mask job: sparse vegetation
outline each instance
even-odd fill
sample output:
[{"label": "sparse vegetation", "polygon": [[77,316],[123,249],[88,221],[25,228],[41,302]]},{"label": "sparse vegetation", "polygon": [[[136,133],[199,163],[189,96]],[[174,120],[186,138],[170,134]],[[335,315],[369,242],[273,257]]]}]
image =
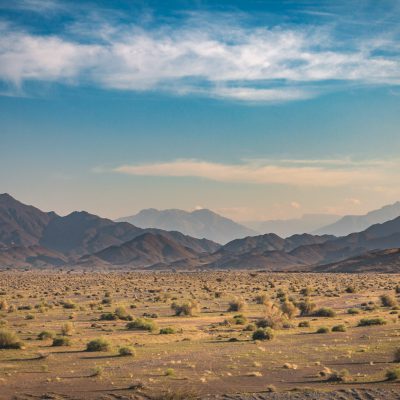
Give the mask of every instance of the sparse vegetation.
[{"label": "sparse vegetation", "polygon": [[359,321],[358,326],[362,327],[364,326],[381,325],[385,325],[386,323],[386,322],[383,318],[379,317],[375,318],[364,318]]},{"label": "sparse vegetation", "polygon": [[157,330],[157,326],[155,322],[149,319],[141,318],[137,318],[132,321],[128,322],[126,326],[128,330],[141,330],[148,331],[152,332]]},{"label": "sparse vegetation", "polygon": [[[68,395],[68,384],[56,386],[56,382],[79,377],[71,383],[84,386],[89,396],[94,397],[95,390],[130,387],[146,394],[159,392],[161,385],[168,384],[172,393],[184,385],[199,390],[218,376],[222,386],[232,388],[232,392],[240,393],[247,384],[256,392],[266,392],[266,379],[278,392],[286,390],[306,390],[297,384],[307,376],[311,390],[320,387],[327,392],[343,381],[350,388],[372,382],[379,388],[388,383],[381,361],[390,362],[394,370],[400,361],[397,306],[382,307],[381,296],[388,293],[394,295],[397,279],[394,275],[349,275],[257,273],[216,271],[188,273],[150,272],[145,274],[133,272],[109,273],[26,272],[17,275],[13,272],[2,272],[0,294],[5,286],[6,295],[0,295],[7,303],[7,310],[0,310],[0,329],[14,332],[18,343],[24,343],[21,349],[0,350],[0,367],[4,367],[2,390],[29,370],[35,371],[24,384],[32,395],[42,395],[35,391],[41,376],[59,389],[61,395]],[[351,364],[351,374],[330,368],[344,361]],[[246,309],[228,314],[229,303],[237,301]],[[200,304],[191,318],[190,304]],[[348,286],[356,287],[356,296],[345,290]],[[313,367],[322,379],[312,379]],[[75,304],[76,308],[65,308],[65,302]],[[302,295],[301,288],[311,288],[305,292],[311,297]],[[104,299],[112,299],[112,303],[102,304]],[[332,321],[332,310],[337,313]],[[367,326],[384,323],[374,328]],[[171,310],[171,303],[178,305]],[[26,319],[31,314],[36,318]]]},{"label": "sparse vegetation", "polygon": [[0,329],[0,349],[19,349],[22,347],[22,343],[15,332],[5,329]]},{"label": "sparse vegetation", "polygon": [[274,337],[274,332],[271,328],[267,327],[268,328],[259,328],[253,332],[252,337],[253,340],[272,340]]},{"label": "sparse vegetation", "polygon": [[111,347],[110,343],[107,339],[103,338],[99,338],[91,340],[87,343],[86,347],[86,351],[91,352],[109,351]]}]

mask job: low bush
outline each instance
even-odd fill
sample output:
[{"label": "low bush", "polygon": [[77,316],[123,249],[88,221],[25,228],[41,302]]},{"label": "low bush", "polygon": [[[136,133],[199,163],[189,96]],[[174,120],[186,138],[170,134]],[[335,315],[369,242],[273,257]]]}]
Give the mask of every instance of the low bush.
[{"label": "low bush", "polygon": [[86,351],[90,352],[105,351],[109,351],[111,347],[110,342],[104,338],[99,338],[91,340],[87,343],[86,347]]},{"label": "low bush", "polygon": [[298,303],[297,306],[299,308],[301,317],[302,316],[306,316],[311,315],[313,311],[315,308],[315,304],[310,301],[309,299],[305,299],[305,300]]},{"label": "low bush", "polygon": [[328,327],[321,327],[317,329],[316,333],[319,334],[325,334],[330,332],[328,331],[330,331]]},{"label": "low bush", "polygon": [[165,328],[161,328],[159,332],[161,334],[173,334],[177,332],[171,327],[167,327]]},{"label": "low bush", "polygon": [[157,326],[154,321],[148,319],[142,318],[136,318],[136,319],[132,321],[127,323],[126,328],[129,330],[140,330],[149,331],[151,332],[157,330]]},{"label": "low bush", "polygon": [[252,337],[253,340],[272,340],[274,337],[274,331],[270,328],[269,327],[264,329],[263,328],[259,328],[255,331],[253,332]]},{"label": "low bush", "polygon": [[359,327],[377,325],[384,325],[387,323],[383,318],[379,317],[375,318],[364,318],[359,321],[358,325]]},{"label": "low bush", "polygon": [[385,375],[387,380],[390,381],[395,381],[400,379],[400,368],[395,368],[387,370]]},{"label": "low bush", "polygon": [[228,312],[239,312],[245,310],[246,306],[246,302],[242,299],[237,298],[232,300],[231,300],[228,305]]},{"label": "low bush", "polygon": [[12,331],[4,329],[0,329],[0,349],[19,349],[22,347],[22,343],[19,339],[16,333]]},{"label": "low bush", "polygon": [[235,315],[232,320],[233,320],[233,323],[237,325],[243,325],[247,322],[247,318],[244,315],[240,314],[239,315]]},{"label": "low bush", "polygon": [[339,325],[333,326],[332,328],[332,332],[346,332],[346,329],[345,325],[341,324]]},{"label": "low bush", "polygon": [[129,346],[119,347],[118,354],[121,356],[135,356],[135,350],[131,347]]},{"label": "low bush", "polygon": [[392,296],[387,294],[383,294],[385,295],[380,296],[381,303],[383,307],[392,307],[397,306],[397,299]]},{"label": "low bush", "polygon": [[361,313],[359,312],[361,311],[356,308],[349,308],[347,311],[347,313],[351,315],[355,315]]},{"label": "low bush", "polygon": [[99,319],[103,321],[110,321],[117,320],[118,318],[118,316],[113,313],[104,313],[102,314],[101,314]]},{"label": "low bush", "polygon": [[68,337],[62,336],[57,337],[53,338],[52,346],[54,347],[69,346],[71,345],[70,340]]},{"label": "low bush", "polygon": [[297,309],[295,305],[292,302],[288,301],[284,301],[281,305],[281,309],[282,313],[286,315],[290,319],[294,317],[296,313]]},{"label": "low bush", "polygon": [[116,308],[114,313],[117,318],[121,320],[125,320],[126,321],[132,319],[132,318],[125,308],[125,307],[120,306]]},{"label": "low bush", "polygon": [[171,304],[171,308],[175,313],[176,316],[180,316],[183,315],[187,316],[191,316],[195,315],[198,311],[199,307],[197,303],[193,301],[189,301],[182,304],[179,304],[175,302]]},{"label": "low bush", "polygon": [[55,333],[51,331],[43,331],[38,334],[38,339],[40,340],[53,339],[55,337]]},{"label": "low bush", "polygon": [[325,307],[322,307],[314,312],[313,315],[313,316],[320,317],[335,317],[336,315],[335,311],[333,309]]},{"label": "low bush", "polygon": [[75,329],[73,324],[74,323],[68,322],[64,324],[63,324],[61,328],[61,334],[64,336],[72,336],[75,331]]}]

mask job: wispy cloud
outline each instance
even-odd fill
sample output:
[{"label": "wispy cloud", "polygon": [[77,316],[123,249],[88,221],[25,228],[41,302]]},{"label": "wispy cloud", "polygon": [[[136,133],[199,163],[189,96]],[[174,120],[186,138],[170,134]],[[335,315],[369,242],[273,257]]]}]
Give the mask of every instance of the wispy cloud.
[{"label": "wispy cloud", "polygon": [[174,177],[193,177],[222,182],[250,183],[257,184],[279,184],[295,186],[309,186],[332,187],[351,185],[367,185],[386,184],[395,178],[393,169],[383,166],[378,169],[374,163],[370,164],[366,162],[363,167],[356,167],[350,162],[349,164],[341,163],[335,166],[325,166],[322,162],[316,165],[311,159],[308,165],[304,165],[305,159],[302,166],[294,165],[287,162],[278,161],[274,163],[262,164],[258,161],[254,162],[249,161],[241,164],[225,164],[194,160],[176,160],[171,162],[136,165],[122,165],[112,170],[115,172],[125,174],[143,176]]},{"label": "wispy cloud", "polygon": [[[400,49],[395,38],[387,32],[381,37],[362,37],[345,44],[336,38],[332,26],[247,26],[233,16],[211,21],[203,14],[195,16],[191,15],[175,24],[144,27],[134,23],[118,22],[114,19],[79,22],[71,25],[67,31],[44,35],[35,34],[10,23],[0,23],[0,79],[12,82],[17,86],[28,80],[49,81],[78,84],[83,82],[106,88],[137,91],[160,90],[183,94],[192,94],[248,102],[281,102],[305,99],[316,96],[339,81],[348,85],[400,85]],[[46,0],[46,7],[57,7],[60,3]],[[26,7],[32,6],[37,0],[25,0],[22,4]]]}]

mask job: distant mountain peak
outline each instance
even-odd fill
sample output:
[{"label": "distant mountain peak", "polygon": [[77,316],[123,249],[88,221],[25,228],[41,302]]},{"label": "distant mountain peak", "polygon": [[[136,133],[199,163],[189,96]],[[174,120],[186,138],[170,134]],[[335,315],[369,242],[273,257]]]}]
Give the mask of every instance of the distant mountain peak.
[{"label": "distant mountain peak", "polygon": [[202,239],[203,238],[224,244],[234,239],[253,235],[257,234],[257,232],[205,208],[192,211],[186,211],[178,209],[173,209],[159,210],[152,208],[142,210],[135,215],[118,219],[117,222],[124,221],[142,228],[156,228],[171,231],[177,231],[190,236]]},{"label": "distant mountain peak", "polygon": [[315,234],[321,235],[322,234],[331,234],[337,236],[345,236],[351,233],[364,231],[369,227],[376,224],[383,223],[396,218],[400,216],[400,200],[392,204],[387,205],[375,210],[373,210],[363,215],[347,215],[343,217],[336,222],[325,226],[313,232]]}]

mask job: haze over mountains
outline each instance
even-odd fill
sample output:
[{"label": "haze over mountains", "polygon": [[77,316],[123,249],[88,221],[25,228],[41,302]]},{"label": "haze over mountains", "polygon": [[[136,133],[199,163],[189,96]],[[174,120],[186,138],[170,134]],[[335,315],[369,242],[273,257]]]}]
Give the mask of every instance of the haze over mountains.
[{"label": "haze over mountains", "polygon": [[316,230],[339,220],[341,216],[333,214],[305,214],[299,218],[283,220],[252,221],[245,222],[245,225],[261,233],[270,233],[272,232],[284,238],[297,234],[306,233],[311,233]]},{"label": "haze over mountains", "polygon": [[400,216],[400,202],[393,203],[395,204],[385,206],[377,210],[371,211],[364,215],[351,215],[345,216],[333,223],[318,229],[313,230],[311,233],[318,235],[328,234],[338,236],[342,236],[347,235],[353,232],[360,232],[366,229],[372,225],[385,222]]},{"label": "haze over mountains", "polygon": [[[153,228],[144,229],[125,222],[116,222],[82,211],[60,216],[53,212],[44,212],[32,206],[28,206],[16,200],[9,195],[3,193],[0,197],[0,267],[57,267],[80,268],[185,269],[242,269],[330,271],[337,272],[354,272],[373,271],[396,272],[400,267],[400,252],[395,249],[400,249],[400,217],[378,224],[373,225],[362,231],[343,236],[300,234],[291,236],[285,239],[273,233],[253,236],[232,240],[223,246],[207,239],[200,239],[175,231],[169,231]],[[382,213],[368,213],[369,215],[382,217]],[[212,221],[220,220],[213,216]],[[393,205],[389,207],[393,213]],[[206,215],[211,215],[207,209]]]},{"label": "haze over mountains", "polygon": [[118,219],[118,222],[125,221],[142,228],[156,228],[171,231],[178,231],[196,238],[205,238],[223,244],[235,239],[250,236],[255,236],[257,232],[249,228],[217,214],[211,210],[205,209],[201,209],[190,212],[177,209],[158,210],[156,209],[144,209],[135,215]]}]

